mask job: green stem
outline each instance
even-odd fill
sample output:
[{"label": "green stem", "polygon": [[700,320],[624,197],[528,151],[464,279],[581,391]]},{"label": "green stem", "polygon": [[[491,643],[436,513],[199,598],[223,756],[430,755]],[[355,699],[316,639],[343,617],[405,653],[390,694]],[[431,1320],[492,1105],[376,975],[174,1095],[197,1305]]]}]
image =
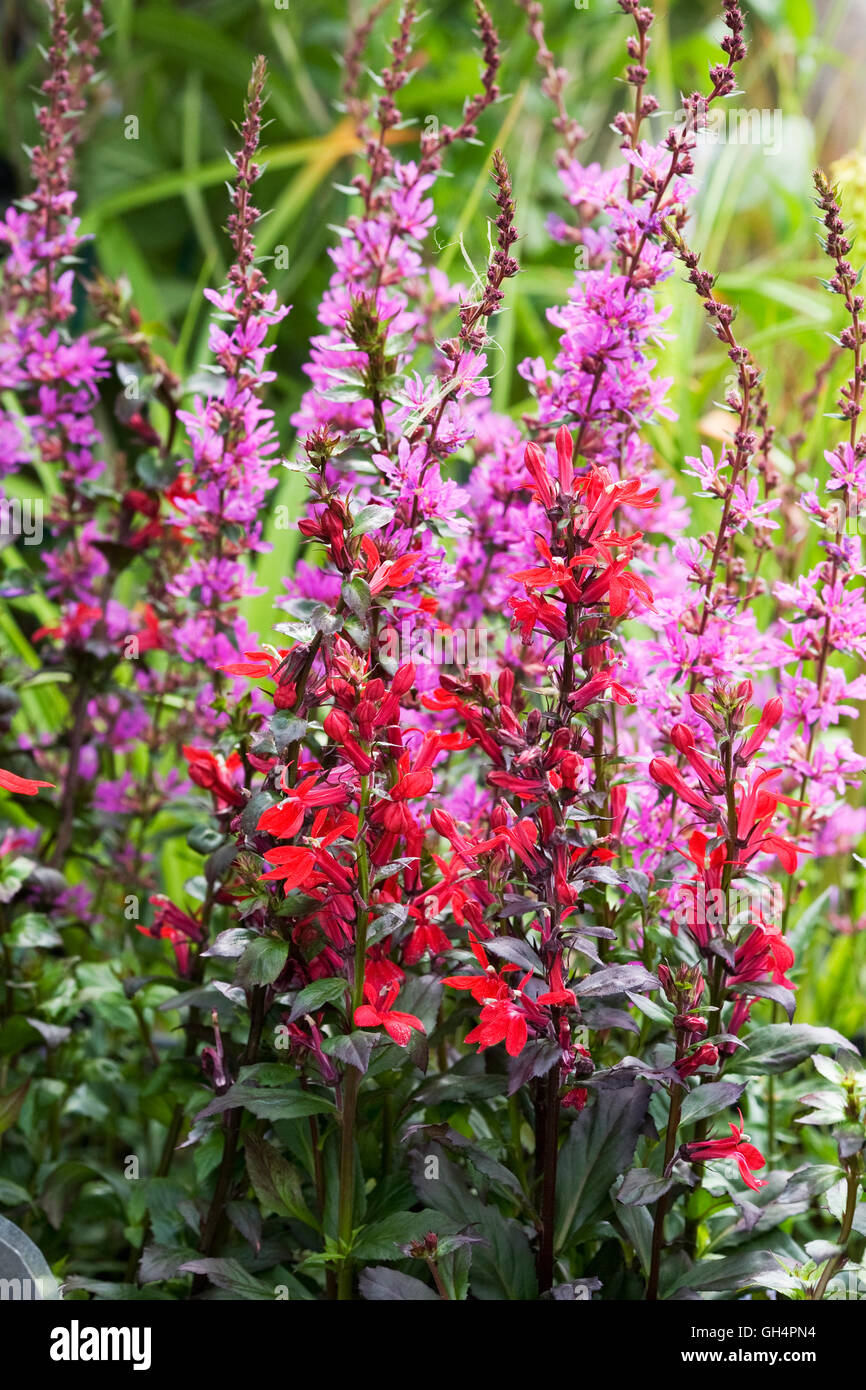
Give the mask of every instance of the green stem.
[{"label": "green stem", "polygon": [[555,1205],[558,1158],[558,1135],[560,1106],[559,1083],[559,1066],[553,1066],[548,1073],[545,1086],[543,1117],[543,1176],[541,1214],[542,1229],[538,1260],[538,1273],[539,1291],[544,1294],[552,1287],[554,1265]]},{"label": "green stem", "polygon": [[[240,1106],[227,1111],[224,1146],[215,1188],[202,1233],[200,1248],[202,1256],[209,1257],[219,1245],[225,1206],[231,1192],[234,1163],[238,1148],[242,1111]],[[265,1014],[265,1001],[268,986],[253,986],[248,1037],[242,1060],[242,1065],[252,1065],[258,1054]],[[193,1281],[192,1294],[199,1293],[206,1283],[206,1276],[196,1274]]]},{"label": "green stem", "polygon": [[[350,1249],[354,1224],[355,1148],[355,1122],[362,1072],[349,1065],[344,1078],[342,1104],[342,1134],[339,1177],[338,1240],[341,1253]],[[357,855],[358,883],[360,902],[357,918],[349,1026],[351,1031],[356,1010],[363,1002],[370,886],[369,877],[369,861],[364,830],[364,819],[369,793],[369,781],[362,776],[358,824]],[[345,1253],[338,1271],[337,1300],[346,1301],[352,1298],[352,1262]]]},{"label": "green stem", "polygon": [[[858,1200],[860,1181],[859,1165],[853,1165],[848,1169],[847,1182],[847,1202],[840,1231],[839,1244],[846,1247],[852,1231]],[[831,1280],[845,1264],[848,1258],[847,1248],[828,1261],[824,1271],[811,1295],[813,1301],[821,1301]]]},{"label": "green stem", "polygon": [[[657,1301],[661,1259],[664,1237],[664,1225],[669,1203],[669,1193],[664,1193],[657,1203],[654,1221],[652,1242],[650,1271],[647,1286],[646,1297],[647,1301]],[[663,1171],[666,1171],[674,1155],[682,1105],[683,1091],[679,1085],[675,1085],[672,1092],[667,1128]]]}]

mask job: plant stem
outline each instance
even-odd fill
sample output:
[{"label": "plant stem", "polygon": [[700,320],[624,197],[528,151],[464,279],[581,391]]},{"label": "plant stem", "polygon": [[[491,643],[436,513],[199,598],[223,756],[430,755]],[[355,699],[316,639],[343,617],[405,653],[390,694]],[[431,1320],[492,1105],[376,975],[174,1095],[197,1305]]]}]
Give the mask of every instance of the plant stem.
[{"label": "plant stem", "polygon": [[[355,1123],[361,1073],[356,1067],[348,1066],[343,1084],[339,1206],[338,1211],[338,1239],[341,1251],[350,1249],[354,1221]],[[369,862],[364,831],[364,819],[369,792],[368,778],[362,776],[359,813],[357,851],[358,891],[361,900],[357,917],[349,1028],[352,1028],[355,1011],[363,1002],[369,893]],[[346,1255],[340,1264],[337,1283],[337,1300],[342,1301],[350,1300],[352,1296],[352,1263]]]},{"label": "plant stem", "polygon": [[[847,1173],[847,1202],[840,1231],[839,1244],[846,1247],[852,1231],[858,1200],[860,1181],[859,1165],[852,1164]],[[848,1257],[846,1249],[829,1260],[811,1296],[812,1301],[821,1301],[831,1280],[845,1264]]]},{"label": "plant stem", "polygon": [[[241,1107],[235,1107],[227,1113],[225,1128],[225,1141],[216,1184],[202,1233],[200,1250],[203,1257],[208,1257],[218,1245],[218,1238],[223,1221],[224,1209],[230,1195],[234,1162],[237,1153],[242,1113]],[[251,1065],[258,1053],[265,1013],[266,986],[254,986],[252,994],[248,1039],[242,1058],[242,1065]],[[205,1276],[197,1275],[193,1279],[192,1294],[199,1293],[205,1282]]]},{"label": "plant stem", "polygon": [[541,1212],[542,1229],[537,1268],[540,1293],[548,1292],[553,1283],[556,1185],[558,1158],[558,1135],[560,1106],[559,1085],[559,1067],[554,1065],[547,1074],[543,1106],[543,1148],[542,1152],[543,1178]]},{"label": "plant stem", "polygon": [[[646,1297],[647,1301],[657,1301],[660,1270],[661,1254],[663,1246],[665,1219],[669,1202],[669,1193],[664,1193],[659,1199],[656,1208],[653,1230],[650,1271],[647,1286]],[[674,1155],[682,1105],[683,1090],[679,1085],[675,1085],[672,1092],[666,1136],[664,1163],[663,1171],[666,1171]]]},{"label": "plant stem", "polygon": [[82,679],[75,696],[72,711],[72,725],[68,759],[63,788],[57,838],[49,863],[54,868],[62,867],[73,838],[75,823],[74,809],[78,783],[79,762],[84,740],[88,704],[90,693],[88,684]]}]

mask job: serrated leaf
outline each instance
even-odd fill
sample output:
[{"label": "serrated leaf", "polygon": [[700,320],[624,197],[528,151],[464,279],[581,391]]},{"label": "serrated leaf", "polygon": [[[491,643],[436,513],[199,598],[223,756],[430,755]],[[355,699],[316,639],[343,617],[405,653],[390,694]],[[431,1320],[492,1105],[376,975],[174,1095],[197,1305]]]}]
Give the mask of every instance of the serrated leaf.
[{"label": "serrated leaf", "polygon": [[431,1288],[415,1277],[385,1267],[374,1267],[363,1270],[359,1278],[359,1292],[365,1301],[441,1301],[438,1294]]},{"label": "serrated leaf", "polygon": [[635,1085],[616,1088],[599,1088],[595,1103],[585,1109],[572,1124],[560,1152],[557,1188],[556,1249],[561,1250],[573,1235],[589,1223],[607,1203],[609,1192],[616,1179],[629,1169],[646,1115],[650,1093],[648,1084],[640,1080]]},{"label": "serrated leaf", "polygon": [[371,502],[364,506],[356,515],[353,522],[353,533],[359,536],[386,526],[393,520],[395,513],[394,508],[380,503]]},{"label": "serrated leaf", "polygon": [[284,967],[290,950],[290,944],[278,938],[270,937],[257,937],[248,944],[238,964],[236,975],[236,983],[244,988],[271,983],[278,978]]},{"label": "serrated leaf", "polygon": [[242,1107],[258,1118],[272,1120],[303,1118],[313,1114],[334,1113],[334,1103],[320,1095],[298,1088],[281,1090],[276,1087],[255,1087],[236,1082],[223,1094],[214,1098],[195,1118],[200,1119],[235,1108]]},{"label": "serrated leaf", "polygon": [[245,1135],[244,1148],[248,1174],[259,1201],[265,1209],[282,1216],[298,1218],[316,1232],[320,1230],[320,1223],[310,1212],[304,1200],[299,1173],[273,1146],[253,1133]]},{"label": "serrated leaf", "polygon": [[345,1065],[353,1066],[363,1074],[367,1070],[371,1055],[378,1042],[379,1035],[358,1030],[346,1035],[340,1035],[327,1039],[323,1044],[323,1050],[327,1056],[335,1058]]},{"label": "serrated leaf", "polygon": [[341,587],[341,596],[348,609],[359,619],[364,619],[370,608],[372,601],[372,597],[369,585],[360,575],[355,575],[352,579],[343,583]]},{"label": "serrated leaf", "polygon": [[205,1275],[217,1287],[226,1291],[243,1300],[274,1301],[274,1285],[259,1279],[247,1270],[238,1260],[230,1258],[198,1258],[189,1261],[180,1266],[180,1272]]},{"label": "serrated leaf", "polygon": [[576,996],[588,998],[609,996],[616,994],[639,993],[659,988],[658,979],[653,975],[637,960],[625,964],[606,966],[588,976],[572,987]]},{"label": "serrated leaf", "polygon": [[8,934],[8,941],[14,948],[49,949],[62,946],[64,940],[56,928],[44,916],[34,913],[27,913],[16,920]]},{"label": "serrated leaf", "polygon": [[352,1248],[352,1257],[360,1261],[399,1260],[406,1258],[398,1247],[422,1239],[428,1232],[436,1230],[436,1218],[429,1211],[415,1212],[402,1211],[391,1214],[380,1221],[363,1228],[358,1234]]},{"label": "serrated leaf", "polygon": [[681,1124],[689,1124],[713,1116],[728,1107],[736,1104],[746,1088],[745,1083],[724,1080],[705,1083],[690,1091],[683,1101],[681,1116]]},{"label": "serrated leaf", "polygon": [[30,1084],[30,1078],[12,1091],[0,1096],[0,1134],[4,1133],[16,1123],[29,1090]]},{"label": "serrated leaf", "polygon": [[803,1024],[769,1024],[755,1029],[746,1036],[745,1041],[749,1050],[738,1058],[737,1071],[749,1075],[778,1074],[800,1064],[816,1051],[819,1046],[829,1045],[857,1053],[853,1044],[832,1028]]},{"label": "serrated leaf", "polygon": [[341,978],[333,977],[314,981],[299,992],[292,1006],[288,1021],[290,1023],[307,1013],[315,1012],[327,1003],[345,1002],[347,987],[346,981]]}]

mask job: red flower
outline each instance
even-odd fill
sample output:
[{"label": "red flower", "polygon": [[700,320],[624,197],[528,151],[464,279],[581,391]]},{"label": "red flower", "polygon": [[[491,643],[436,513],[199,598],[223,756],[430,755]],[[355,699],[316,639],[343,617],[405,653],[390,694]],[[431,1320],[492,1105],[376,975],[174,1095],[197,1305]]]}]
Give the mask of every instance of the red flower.
[{"label": "red flower", "polygon": [[270,807],[263,813],[257,825],[257,830],[268,832],[277,838],[291,839],[300,829],[308,809],[345,805],[349,794],[344,787],[317,781],[314,775],[302,779],[295,788],[287,788],[287,797],[278,805]]},{"label": "red flower", "polygon": [[759,722],[749,738],[737,751],[737,756],[744,761],[750,760],[763,744],[772,729],[778,724],[783,712],[783,701],[778,697],[771,697],[764,706]]},{"label": "red flower", "polygon": [[457,975],[444,977],[443,984],[459,989],[471,990],[474,999],[482,1003],[491,998],[511,993],[506,982],[500,978],[501,974],[520,969],[516,964],[506,964],[502,966],[498,975],[483,947],[474,934],[470,931],[469,936],[470,947],[484,974],[480,975]]},{"label": "red flower", "polygon": [[316,856],[314,851],[302,846],[278,846],[266,851],[264,857],[277,867],[262,875],[263,880],[284,880],[284,890],[287,895],[296,888],[307,884],[315,870]]},{"label": "red flower", "polygon": [[519,1004],[512,998],[499,998],[487,1002],[482,1009],[480,1022],[466,1037],[465,1041],[472,1044],[477,1043],[480,1051],[501,1041],[505,1042],[506,1050],[510,1056],[517,1056],[526,1044],[528,1035],[526,1018]]},{"label": "red flower", "polygon": [[690,788],[674,764],[665,759],[655,758],[649,764],[650,775],[657,784],[671,788],[679,798],[695,809],[718,816],[717,810],[708,800]]},{"label": "red flower", "polygon": [[247,676],[253,678],[272,677],[283,663],[288,653],[288,649],[283,649],[276,653],[272,650],[252,651],[244,651],[244,661],[233,661],[222,665],[218,668],[230,675],[239,676]]},{"label": "red flower", "polygon": [[774,983],[789,989],[796,988],[786,976],[786,972],[794,965],[794,952],[784,938],[779,927],[760,923],[736,949],[734,963],[734,971],[728,978],[728,984],[759,980],[769,972]]},{"label": "red flower", "polygon": [[610,669],[596,672],[568,697],[568,703],[571,710],[580,711],[584,709],[608,689],[617,705],[635,704],[635,695],[615,680]]},{"label": "red flower", "polygon": [[524,457],[525,464],[534,484],[531,490],[534,498],[545,508],[552,508],[556,502],[556,491],[548,473],[545,457],[541,448],[536,443],[529,443],[526,447]]},{"label": "red flower", "polygon": [[417,562],[422,558],[421,551],[409,552],[394,559],[380,562],[379,551],[369,536],[365,535],[361,542],[367,564],[368,580],[371,594],[375,596],[387,588],[403,588],[412,582]]},{"label": "red flower", "polygon": [[577,1087],[571,1089],[564,1094],[561,1101],[561,1106],[566,1109],[573,1109],[579,1113],[585,1108],[588,1098],[588,1090],[583,1087]]},{"label": "red flower", "polygon": [[606,468],[593,468],[578,482],[578,489],[583,495],[588,514],[580,526],[581,534],[591,538],[597,538],[606,531],[617,507],[624,506],[635,509],[647,509],[656,505],[657,488],[641,493],[641,482],[637,479],[614,481]]},{"label": "red flower", "polygon": [[548,544],[541,536],[536,536],[536,547],[545,562],[543,565],[511,573],[509,577],[530,587],[539,588],[558,587],[570,602],[579,602],[581,597],[574,578],[573,569],[578,563],[577,557],[567,560],[553,556]]},{"label": "red flower", "polygon": [[31,640],[35,642],[44,636],[59,637],[62,641],[73,644],[82,643],[88,639],[93,627],[103,616],[99,608],[79,602],[72,611],[65,614],[58,625],[40,627],[33,635]]},{"label": "red flower", "polygon": [[522,642],[527,646],[531,641],[533,632],[538,625],[558,641],[566,639],[568,629],[564,613],[552,603],[538,595],[531,595],[524,598],[509,597],[509,604],[513,611],[512,629],[520,628]]},{"label": "red flower", "polygon": [[720,795],[724,793],[725,783],[722,773],[713,767],[696,748],[692,730],[684,724],[678,723],[673,725],[670,736],[674,747],[685,757],[703,785],[713,795]]},{"label": "red flower", "polygon": [[714,1067],[718,1065],[719,1059],[719,1052],[717,1047],[710,1043],[704,1043],[691,1053],[677,1060],[674,1064],[675,1069],[682,1079],[692,1075],[702,1067]]},{"label": "red flower", "polygon": [[414,1015],[393,1010],[392,1005],[399,991],[399,984],[395,982],[380,990],[368,981],[365,985],[364,993],[369,1002],[356,1008],[354,1015],[354,1023],[360,1027],[382,1027],[396,1044],[406,1047],[410,1041],[412,1031],[426,1032],[423,1023]]},{"label": "red flower", "polygon": [[428,951],[431,957],[443,954],[451,949],[451,942],[437,923],[426,920],[418,907],[412,907],[409,914],[418,923],[403,945],[403,959],[406,965],[416,965]]},{"label": "red flower", "polygon": [[742,790],[737,807],[737,837],[746,847],[739,852],[738,863],[745,864],[760,851],[775,853],[785,871],[792,874],[797,868],[797,854],[811,852],[772,832],[772,824],[778,804],[800,807],[808,804],[767,789],[764,784],[779,775],[781,768],[773,768],[756,773],[748,787]]},{"label": "red flower", "polygon": [[573,458],[573,443],[571,435],[567,428],[563,424],[557,432],[555,439],[558,470],[561,489],[566,496],[571,494],[574,479]]},{"label": "red flower", "polygon": [[591,606],[607,595],[611,617],[621,616],[627,609],[629,594],[633,592],[648,606],[652,606],[653,594],[647,583],[628,569],[628,557],[612,562],[582,590],[581,601],[584,606]]},{"label": "red flower", "polygon": [[550,973],[550,990],[539,995],[535,1000],[536,1004],[568,1005],[576,1006],[576,998],[572,990],[564,988],[562,974],[562,958],[560,953],[556,959]]},{"label": "red flower", "polygon": [[227,761],[207,750],[184,746],[182,751],[189,765],[189,777],[195,784],[212,792],[217,809],[222,810],[230,806],[239,807],[246,805],[246,799],[238,786],[230,779],[242,766],[239,756],[233,753]]},{"label": "red flower", "polygon": [[754,1178],[752,1170],[765,1167],[765,1159],[758,1149],[748,1141],[748,1137],[744,1135],[742,1114],[739,1110],[740,1123],[739,1127],[731,1122],[732,1137],[728,1139],[720,1139],[686,1144],[681,1147],[680,1154],[688,1162],[703,1162],[714,1161],[731,1157],[737,1162],[742,1179],[751,1190],[758,1190],[767,1182]]},{"label": "red flower", "polygon": [[156,909],[153,923],[149,925],[137,924],[137,929],[143,934],[169,941],[172,945],[180,974],[187,976],[190,959],[190,941],[200,942],[202,938],[202,929],[199,921],[179,908],[162,894],[151,895],[149,901]]},{"label": "red flower", "polygon": [[56,785],[45,781],[24,778],[4,769],[0,769],[0,788],[18,794],[35,795],[41,787],[52,787]]},{"label": "red flower", "polygon": [[331,741],[340,746],[340,752],[344,759],[351,764],[360,775],[366,776],[373,767],[373,760],[364,750],[353,735],[351,722],[344,710],[334,708],[327,714],[323,725],[325,733]]}]

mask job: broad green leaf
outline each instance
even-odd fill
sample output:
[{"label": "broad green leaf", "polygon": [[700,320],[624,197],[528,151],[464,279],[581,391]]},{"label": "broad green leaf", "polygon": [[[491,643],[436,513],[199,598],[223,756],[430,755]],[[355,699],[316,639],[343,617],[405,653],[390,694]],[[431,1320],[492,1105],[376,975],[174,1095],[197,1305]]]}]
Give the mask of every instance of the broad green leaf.
[{"label": "broad green leaf", "polygon": [[560,1251],[572,1236],[590,1222],[607,1203],[609,1191],[616,1179],[630,1167],[639,1135],[644,1123],[650,1092],[647,1083],[639,1082],[635,1085],[612,1089],[599,1089],[595,1102],[587,1107],[571,1125],[567,1138],[560,1151],[558,1168],[555,1248]]}]

